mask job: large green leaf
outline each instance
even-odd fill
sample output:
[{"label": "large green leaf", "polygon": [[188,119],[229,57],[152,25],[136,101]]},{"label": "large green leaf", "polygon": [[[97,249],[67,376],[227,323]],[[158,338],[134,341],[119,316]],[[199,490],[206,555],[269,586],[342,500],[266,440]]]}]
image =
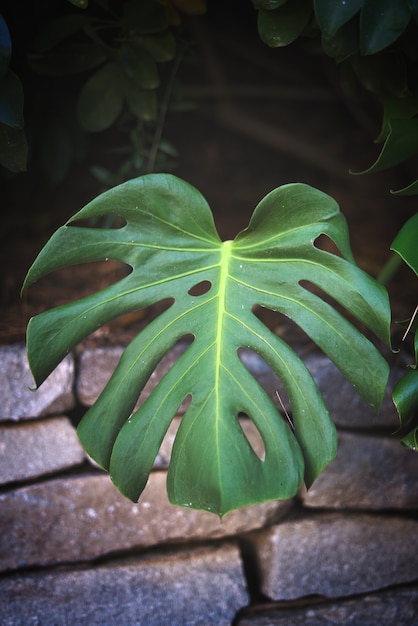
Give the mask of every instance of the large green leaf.
[{"label": "large green leaf", "polygon": [[268,10],[260,9],[258,13],[257,24],[259,34],[262,41],[271,47],[282,47],[288,45],[297,39],[307,25],[312,14],[312,5],[310,0],[292,0],[273,10]]},{"label": "large green leaf", "polygon": [[397,252],[402,258],[418,276],[418,212],[406,222],[397,235],[391,245],[391,249]]},{"label": "large green leaf", "polygon": [[[403,444],[416,450],[418,447],[418,425],[410,423],[418,408],[418,334],[417,325],[418,305],[409,324],[409,329],[415,333],[414,338],[415,363],[411,366],[395,387],[393,391],[393,400],[398,412],[402,428],[411,427],[403,439]],[[391,249],[398,253],[403,260],[415,273],[418,277],[418,212],[406,222],[397,235],[391,245]]]},{"label": "large green leaf", "polygon": [[418,153],[418,118],[410,119],[394,119],[387,122],[388,130],[388,135],[376,160],[368,169],[360,172],[351,172],[354,174],[362,174],[378,172],[392,167],[401,163],[417,155]]},{"label": "large green leaf", "polygon": [[[184,399],[191,398],[174,443],[167,481],[170,502],[223,514],[239,506],[296,495],[304,479],[308,488],[336,453],[336,430],[321,396],[306,366],[291,348],[263,324],[253,311],[257,305],[281,312],[300,326],[330,357],[369,404],[379,407],[385,390],[389,366],[368,338],[308,285],[316,285],[384,341],[389,344],[389,305],[386,291],[355,265],[350,251],[346,222],[333,198],[304,184],[289,184],[272,191],[257,206],[249,224],[233,241],[220,241],[208,203],[196,189],[172,175],[154,174],[128,181],[94,199],[53,235],[28,272],[24,288],[55,269],[71,264],[110,258],[125,262],[133,271],[116,283],[81,300],[45,312],[31,319],[27,331],[28,359],[37,385],[41,384],[71,348],[92,331],[117,316],[164,300],[172,303],[129,344],[104,391],[79,424],[79,437],[91,456],[108,471],[121,492],[136,501],[144,487],[166,430]],[[239,356],[240,347],[254,350],[275,371],[287,389],[292,409],[292,428],[281,416],[273,402],[247,370]],[[132,414],[139,395],[160,359],[180,339],[191,336],[193,341],[148,397]],[[255,424],[265,444],[265,460],[258,458],[244,434],[237,416],[245,413]],[[118,229],[89,228],[73,225],[76,221],[116,213],[127,223]],[[321,234],[335,242],[342,256],[325,251],[315,244]]]},{"label": "large green leaf", "polygon": [[360,22],[360,38],[362,54],[374,54],[387,47],[397,40],[404,31],[408,24],[411,18],[411,12],[408,6],[408,0],[364,0]]},{"label": "large green leaf", "polygon": [[361,8],[363,4],[363,0],[314,0],[313,3],[316,16],[323,35],[327,39],[333,37],[341,27],[349,21]]}]

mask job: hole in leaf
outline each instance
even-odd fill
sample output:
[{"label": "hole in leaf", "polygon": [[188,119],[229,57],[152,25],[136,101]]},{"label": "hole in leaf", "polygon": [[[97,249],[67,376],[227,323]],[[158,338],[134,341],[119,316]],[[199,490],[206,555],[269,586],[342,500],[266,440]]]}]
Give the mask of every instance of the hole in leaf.
[{"label": "hole in leaf", "polygon": [[246,368],[252,375],[275,404],[279,413],[287,425],[292,428],[291,413],[291,407],[289,397],[285,387],[279,378],[272,369],[261,356],[254,351],[247,348],[239,348],[238,355],[241,361]]},{"label": "hole in leaf", "polygon": [[315,239],[314,244],[315,247],[326,252],[332,253],[337,256],[342,257],[342,255],[339,249],[331,238],[328,235],[322,234]]},{"label": "hole in leaf", "polygon": [[239,419],[239,423],[242,430],[249,444],[254,452],[261,461],[265,460],[266,453],[265,446],[263,439],[258,429],[252,420],[248,416],[244,414],[240,414]]},{"label": "hole in leaf", "polygon": [[289,344],[296,345],[306,341],[306,335],[295,322],[281,312],[257,305],[252,310],[255,316],[262,322],[276,335],[284,340]]},{"label": "hole in leaf", "polygon": [[[170,348],[166,352],[155,366],[149,377],[147,382],[144,387],[139,400],[138,406],[144,402],[162,378],[176,363],[190,345],[194,339],[193,335],[189,334],[182,337]],[[190,399],[187,397],[178,409],[177,414],[183,414],[190,403]]]},{"label": "hole in leaf", "polygon": [[212,283],[211,282],[207,280],[203,280],[191,287],[188,291],[189,295],[194,296],[199,296],[203,295],[208,292],[211,288],[212,287]]}]

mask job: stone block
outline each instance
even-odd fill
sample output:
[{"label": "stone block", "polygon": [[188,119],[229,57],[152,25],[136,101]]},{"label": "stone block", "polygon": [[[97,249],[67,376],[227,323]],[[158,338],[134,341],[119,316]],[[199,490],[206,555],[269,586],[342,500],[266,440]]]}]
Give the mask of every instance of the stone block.
[{"label": "stone block", "polygon": [[312,595],[318,595],[330,597],[346,596],[369,592],[391,586],[399,585],[416,581],[418,569],[418,520],[391,516],[364,514],[344,514],[330,513],[307,516],[299,520],[285,521],[275,526],[253,538],[253,552],[258,566],[262,593],[273,600],[287,600]]},{"label": "stone block", "polygon": [[56,472],[81,464],[86,458],[73,426],[65,416],[45,419],[17,424],[0,426],[0,484],[4,484],[36,478],[49,473]]},{"label": "stone block", "polygon": [[[79,371],[76,389],[77,396],[80,402],[86,406],[90,406],[94,403],[109,380],[118,363],[123,352],[124,348],[117,346],[88,349],[81,354],[79,364]],[[177,361],[188,345],[186,342],[179,342],[162,358],[144,388],[137,406],[146,400],[166,371]]]},{"label": "stone block", "polygon": [[339,444],[337,456],[315,481],[308,491],[304,490],[302,496],[305,505],[311,507],[358,509],[418,509],[418,453],[402,446],[398,440],[384,437],[364,436],[346,433],[339,433]]},{"label": "stone block", "polygon": [[229,513],[221,520],[211,513],[174,506],[169,503],[166,492],[166,472],[152,472],[148,483],[138,503],[133,503],[118,492],[107,475],[80,476],[52,480],[14,490],[0,495],[0,570],[9,570],[36,565],[50,565],[65,562],[87,561],[111,553],[143,548],[176,541],[180,542],[226,537],[264,527],[286,515],[293,505],[292,501],[271,502],[247,507]]},{"label": "stone block", "polygon": [[330,359],[325,355],[314,352],[303,359],[311,373],[322,394],[333,419],[337,426],[355,429],[385,428],[393,430],[399,427],[399,419],[391,398],[391,394],[394,384],[399,379],[401,372],[395,369],[391,371],[388,385],[382,405],[378,412],[367,404],[358,394]]},{"label": "stone block", "polygon": [[303,606],[296,606],[292,608],[285,607],[257,610],[243,614],[236,622],[236,626],[345,626],[349,624],[353,626],[417,626],[418,606],[418,588],[406,587],[389,591],[384,591],[351,599],[347,599],[336,602],[313,602],[305,601]]},{"label": "stone block", "polygon": [[47,626],[66,624],[85,626],[113,626],[117,624],[133,626],[230,626],[238,610],[249,602],[239,552],[235,544],[225,544],[221,546],[187,550],[100,566],[44,573],[18,575],[0,580],[0,610],[2,626],[26,626],[30,624],[41,624]]},{"label": "stone block", "polygon": [[11,420],[15,421],[56,414],[64,413],[75,406],[73,390],[74,372],[74,362],[71,353],[62,361],[37,391],[31,391],[35,385],[27,360],[25,346],[19,345],[0,347],[0,421]]}]

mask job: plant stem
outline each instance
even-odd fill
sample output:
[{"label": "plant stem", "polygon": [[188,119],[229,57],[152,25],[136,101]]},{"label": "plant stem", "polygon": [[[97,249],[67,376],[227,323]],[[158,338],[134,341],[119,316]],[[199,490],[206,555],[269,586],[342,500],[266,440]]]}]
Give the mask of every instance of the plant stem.
[{"label": "plant stem", "polygon": [[386,286],[391,280],[398,270],[402,263],[402,258],[396,253],[392,253],[384,265],[377,277],[377,281],[381,284]]},{"label": "plant stem", "polygon": [[177,73],[181,62],[190,44],[185,44],[176,57],[168,79],[167,85],[164,94],[164,96],[161,103],[159,115],[156,123],[156,127],[151,147],[149,153],[146,171],[148,173],[154,172],[155,168],[155,164],[163,130],[175,79]]}]

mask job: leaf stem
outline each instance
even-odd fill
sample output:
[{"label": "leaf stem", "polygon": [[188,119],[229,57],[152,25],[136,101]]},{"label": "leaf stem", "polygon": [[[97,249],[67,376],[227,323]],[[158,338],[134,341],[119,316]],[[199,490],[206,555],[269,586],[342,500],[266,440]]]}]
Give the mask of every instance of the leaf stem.
[{"label": "leaf stem", "polygon": [[164,126],[170,100],[173,89],[175,79],[180,65],[191,43],[185,43],[176,58],[170,73],[167,84],[161,104],[158,118],[156,123],[156,127],[148,158],[146,173],[152,173],[155,169],[155,164]]}]

